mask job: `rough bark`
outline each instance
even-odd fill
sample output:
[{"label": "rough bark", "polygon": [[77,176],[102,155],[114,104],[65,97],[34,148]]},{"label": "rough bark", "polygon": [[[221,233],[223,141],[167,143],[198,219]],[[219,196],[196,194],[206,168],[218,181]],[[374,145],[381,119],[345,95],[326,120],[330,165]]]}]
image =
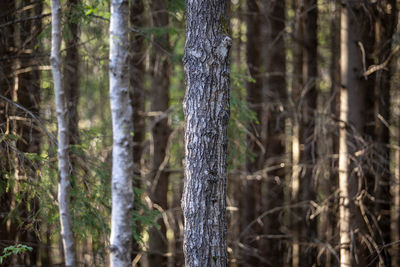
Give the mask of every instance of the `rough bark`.
[{"label": "rough bark", "polygon": [[185,117],[185,177],[182,207],[185,221],[184,232],[184,244],[185,266],[227,266],[226,227],[226,164],[227,142],[227,129],[229,118],[229,72],[230,74],[228,55],[231,44],[231,38],[226,35],[226,1],[220,0],[186,0],[187,13],[185,55],[183,60],[186,84],[186,93],[183,106]]},{"label": "rough bark", "polygon": [[[265,114],[262,126],[267,135],[263,136],[266,152],[266,167],[275,169],[267,173],[266,192],[262,194],[264,196],[265,207],[263,210],[271,210],[282,205],[282,200],[284,199],[285,169],[285,116],[282,114],[287,107],[286,78],[286,59],[284,35],[285,27],[285,4],[283,1],[273,0],[264,2],[263,38],[264,42],[263,56],[266,72],[264,82],[265,93],[264,100]],[[277,237],[283,234],[281,230],[283,225],[283,216],[279,213],[268,216],[264,220],[264,235],[268,236],[263,242],[262,251],[270,266],[280,267],[284,265],[285,240],[278,239]]]},{"label": "rough bark", "polygon": [[109,65],[110,87],[110,99],[112,118],[113,140],[112,171],[112,212],[111,219],[110,256],[111,266],[130,266],[131,262],[132,232],[132,213],[134,196],[132,184],[133,180],[133,140],[132,142],[133,126],[132,117],[133,115],[131,103],[129,96],[129,42],[128,38],[129,20],[129,6],[127,0],[112,0],[111,5],[110,28],[110,60]]},{"label": "rough bark", "polygon": [[[145,108],[145,90],[144,86],[145,66],[145,45],[144,36],[136,31],[131,31],[131,47],[130,70],[130,92],[132,104],[134,133],[133,140],[133,152],[134,174],[135,174],[134,181],[134,186],[138,188],[142,188],[141,179],[142,174],[141,171],[141,162],[143,146],[143,142],[145,138],[145,122],[144,118]],[[132,0],[130,8],[130,26],[137,30],[145,25],[144,8],[143,0]],[[135,240],[133,240],[132,249],[132,259],[134,259],[140,250],[139,243]],[[140,230],[140,225],[136,224],[135,226],[138,232]],[[134,204],[134,209],[137,207]]]},{"label": "rough bark", "polygon": [[[294,105],[293,110],[293,131],[292,152],[293,170],[292,193],[292,203],[298,203],[301,201],[308,203],[315,200],[316,196],[313,172],[316,156],[316,146],[314,129],[317,98],[316,78],[318,74],[317,69],[317,22],[318,12],[316,0],[295,0],[296,20],[295,33],[294,69],[292,93],[292,97]],[[316,260],[316,251],[314,247],[310,245],[317,236],[316,220],[309,218],[303,214],[309,214],[310,204],[293,210],[293,232],[294,243],[293,246],[293,266],[311,266]]]},{"label": "rough bark", "polygon": [[[151,129],[152,139],[151,153],[152,161],[151,185],[149,191],[149,195],[154,205],[158,205],[159,210],[161,207],[162,212],[166,211],[168,207],[167,197],[169,178],[169,173],[165,171],[168,161],[166,157],[166,152],[170,129],[168,124],[169,90],[171,66],[169,53],[170,49],[168,32],[154,36],[153,42],[151,59],[152,67],[152,79],[150,103],[151,105],[151,111],[157,114],[154,118]],[[149,231],[149,266],[166,266],[167,260],[165,256],[168,250],[168,242],[166,236],[166,226],[161,215],[157,221],[160,226],[160,230],[153,226]],[[168,12],[166,5],[167,2],[163,0],[153,0],[151,4],[153,24],[154,27],[167,27],[169,23]]]},{"label": "rough bark", "polygon": [[54,87],[56,102],[56,109],[58,125],[58,157],[59,173],[58,194],[58,198],[60,214],[61,236],[62,236],[65,259],[66,266],[76,266],[76,256],[74,236],[72,230],[69,195],[68,195],[70,187],[69,174],[69,162],[68,147],[69,143],[68,136],[68,112],[64,89],[62,86],[61,59],[60,51],[61,39],[61,6],[59,0],[52,0],[51,4],[52,16],[52,34],[51,55],[50,59],[53,73]]},{"label": "rough bark", "polygon": [[[248,0],[247,5],[246,21],[247,27],[246,60],[248,72],[252,79],[246,83],[247,99],[248,106],[255,114],[257,121],[250,122],[247,127],[250,133],[247,138],[246,165],[246,172],[251,175],[262,168],[264,157],[264,151],[261,144],[262,119],[263,107],[263,101],[261,67],[262,63],[261,46],[262,41],[261,30],[261,10],[258,1],[254,0]],[[258,251],[260,243],[256,237],[261,234],[262,229],[260,225],[254,222],[260,214],[261,194],[261,181],[252,178],[244,180],[244,191],[241,209],[242,213],[241,231],[247,231],[240,234],[244,237],[242,242],[245,246],[243,250],[242,262],[243,266],[256,266],[259,264]]]}]

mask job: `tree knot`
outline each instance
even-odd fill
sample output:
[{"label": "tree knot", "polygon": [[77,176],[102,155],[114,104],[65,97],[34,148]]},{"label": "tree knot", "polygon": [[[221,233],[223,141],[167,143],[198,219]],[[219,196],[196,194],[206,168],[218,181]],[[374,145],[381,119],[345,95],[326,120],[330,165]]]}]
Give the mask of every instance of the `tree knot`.
[{"label": "tree knot", "polygon": [[224,60],[227,58],[229,51],[229,50],[232,45],[232,40],[229,36],[225,35],[224,34],[219,44],[216,49],[216,53],[218,57],[220,60]]}]

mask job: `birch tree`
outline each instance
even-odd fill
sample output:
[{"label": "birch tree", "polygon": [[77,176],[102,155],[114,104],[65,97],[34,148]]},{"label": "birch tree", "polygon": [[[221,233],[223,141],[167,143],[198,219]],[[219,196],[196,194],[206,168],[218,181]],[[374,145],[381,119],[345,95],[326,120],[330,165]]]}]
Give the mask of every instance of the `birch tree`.
[{"label": "birch tree", "polygon": [[230,114],[229,97],[229,77],[230,73],[228,55],[231,44],[231,38],[226,35],[227,31],[226,0],[186,0],[187,13],[185,53],[183,58],[186,83],[186,93],[183,105],[185,117],[185,177],[183,197],[181,203],[185,221],[184,230],[184,244],[185,266],[227,266],[226,227],[226,174],[227,128]]},{"label": "birch tree", "polygon": [[51,56],[50,60],[53,74],[56,103],[56,107],[58,126],[58,155],[59,173],[58,194],[58,198],[60,214],[61,233],[64,251],[66,266],[76,266],[76,260],[75,243],[72,229],[70,209],[69,196],[70,183],[69,178],[69,163],[68,146],[69,142],[68,137],[68,111],[65,98],[65,92],[62,83],[61,60],[60,50],[61,40],[61,8],[59,0],[52,0],[51,4],[52,12],[52,35]]},{"label": "birch tree", "polygon": [[111,266],[131,266],[131,261],[132,231],[131,231],[133,200],[133,189],[132,185],[133,179],[133,143],[132,139],[133,129],[132,119],[133,115],[131,103],[129,96],[129,42],[128,38],[129,14],[129,9],[128,0],[111,0],[111,7],[110,30],[110,61],[109,66],[110,88],[110,97],[112,117],[113,141],[112,188],[112,216],[111,220],[110,255]]}]

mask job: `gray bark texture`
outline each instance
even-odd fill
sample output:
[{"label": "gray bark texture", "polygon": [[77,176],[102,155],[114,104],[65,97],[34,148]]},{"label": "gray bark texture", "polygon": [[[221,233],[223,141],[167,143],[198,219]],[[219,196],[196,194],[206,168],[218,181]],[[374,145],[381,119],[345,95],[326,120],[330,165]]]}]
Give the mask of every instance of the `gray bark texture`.
[{"label": "gray bark texture", "polygon": [[113,141],[112,185],[112,216],[111,221],[110,252],[110,261],[112,267],[122,267],[131,266],[132,228],[132,214],[134,197],[132,184],[133,178],[133,142],[132,138],[133,130],[133,115],[131,103],[129,95],[129,42],[128,38],[129,16],[129,9],[128,0],[111,0],[111,7],[110,34],[110,64],[109,68],[110,84],[110,97],[112,117]]},{"label": "gray bark texture", "polygon": [[72,230],[72,224],[71,220],[69,195],[70,185],[69,177],[70,171],[69,165],[70,165],[68,149],[69,144],[68,135],[68,111],[65,96],[65,91],[62,84],[61,59],[60,51],[61,41],[61,6],[59,0],[52,0],[51,4],[52,12],[52,30],[51,61],[54,83],[54,87],[56,102],[56,109],[58,125],[58,155],[59,171],[58,198],[60,215],[61,235],[64,249],[65,261],[65,265],[68,267],[76,266],[76,253],[74,236]]},{"label": "gray bark texture", "polygon": [[226,34],[226,1],[220,0],[187,0],[187,13],[185,53],[183,58],[186,83],[186,93],[183,105],[185,117],[185,175],[184,190],[181,204],[185,220],[184,233],[184,244],[185,266],[227,266],[226,227],[226,175],[227,131],[230,113],[229,98],[229,51],[232,41]]}]

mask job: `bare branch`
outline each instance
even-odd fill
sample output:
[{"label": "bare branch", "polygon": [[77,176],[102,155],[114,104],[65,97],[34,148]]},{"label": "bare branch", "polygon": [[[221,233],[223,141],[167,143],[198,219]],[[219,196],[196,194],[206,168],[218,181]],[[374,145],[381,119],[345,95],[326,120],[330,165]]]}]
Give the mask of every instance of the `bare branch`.
[{"label": "bare branch", "polygon": [[384,69],[389,64],[391,60],[394,56],[400,49],[400,45],[397,45],[392,51],[388,57],[383,63],[376,65],[372,65],[367,69],[369,70],[364,71],[363,75],[365,78],[375,72]]}]

